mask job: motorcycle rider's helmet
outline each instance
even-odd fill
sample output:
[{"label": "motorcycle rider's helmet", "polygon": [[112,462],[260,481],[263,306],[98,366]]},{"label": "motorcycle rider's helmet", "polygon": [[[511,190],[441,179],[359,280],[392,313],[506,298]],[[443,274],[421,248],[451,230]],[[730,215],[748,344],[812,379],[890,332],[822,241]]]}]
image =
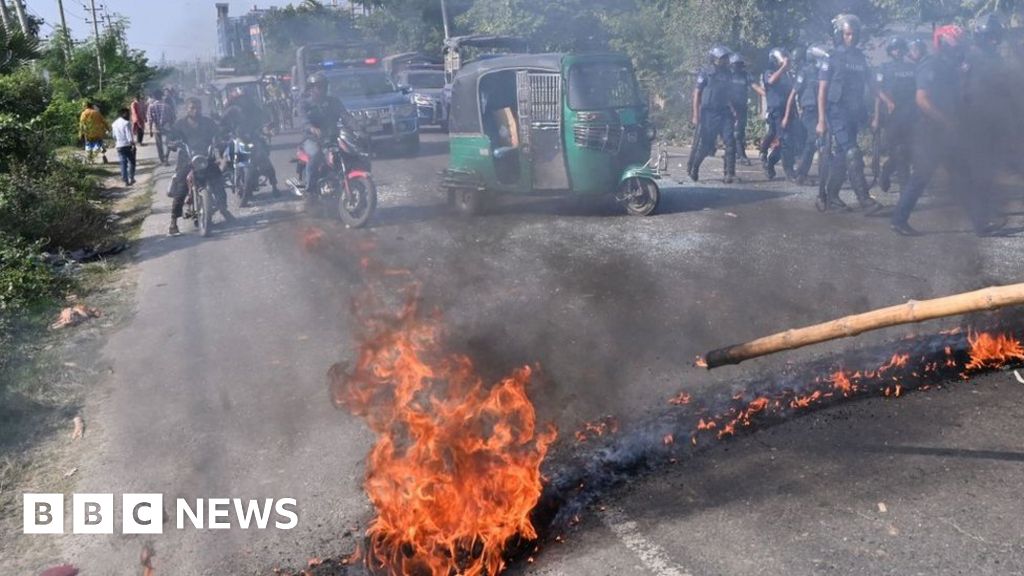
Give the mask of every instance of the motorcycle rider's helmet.
[{"label": "motorcycle rider's helmet", "polygon": [[307,87],[310,89],[317,87],[321,87],[326,93],[329,83],[327,77],[323,72],[318,71],[309,76],[307,80]]},{"label": "motorcycle rider's helmet", "polygon": [[769,53],[769,59],[773,67],[777,68],[781,67],[782,63],[789,58],[788,52],[783,48],[776,47],[771,49]]},{"label": "motorcycle rider's helmet", "polygon": [[852,34],[853,39],[851,45],[856,46],[860,41],[863,27],[862,22],[859,17],[853,14],[839,14],[832,20],[833,28],[833,35],[835,43],[840,46],[845,44],[844,35],[848,33]]},{"label": "motorcycle rider's helmet", "polygon": [[1004,35],[1004,27],[998,16],[995,13],[991,13],[976,21],[973,28],[973,35],[976,41],[980,44],[986,44],[990,46],[995,46],[1002,42]]},{"label": "motorcycle rider's helmet", "polygon": [[720,45],[716,45],[709,50],[708,55],[710,64],[717,67],[720,67],[728,64],[728,59],[731,53],[731,52],[727,47]]},{"label": "motorcycle rider's helmet", "polygon": [[886,53],[893,59],[905,57],[908,53],[909,47],[907,42],[904,38],[896,36],[889,39],[886,45]]}]

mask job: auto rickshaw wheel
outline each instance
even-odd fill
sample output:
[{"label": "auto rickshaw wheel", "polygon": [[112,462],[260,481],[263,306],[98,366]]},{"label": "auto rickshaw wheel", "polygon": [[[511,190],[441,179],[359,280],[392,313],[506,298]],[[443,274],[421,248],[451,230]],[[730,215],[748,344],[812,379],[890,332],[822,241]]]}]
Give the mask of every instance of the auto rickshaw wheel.
[{"label": "auto rickshaw wheel", "polygon": [[454,190],[454,207],[460,213],[466,216],[471,216],[480,214],[484,208],[485,198],[485,192],[477,188],[459,188]]},{"label": "auto rickshaw wheel", "polygon": [[623,181],[619,186],[618,197],[625,205],[628,214],[639,216],[648,216],[656,210],[660,199],[660,190],[655,182],[646,178],[632,177]]}]

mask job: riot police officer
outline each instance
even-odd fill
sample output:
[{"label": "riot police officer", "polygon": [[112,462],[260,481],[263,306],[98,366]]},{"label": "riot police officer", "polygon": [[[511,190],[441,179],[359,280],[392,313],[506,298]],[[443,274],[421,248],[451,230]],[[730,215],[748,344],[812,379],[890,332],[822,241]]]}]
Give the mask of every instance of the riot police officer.
[{"label": "riot police officer", "polygon": [[776,175],[775,165],[781,160],[788,177],[793,178],[793,160],[788,126],[783,125],[786,118],[786,106],[793,87],[789,73],[790,67],[790,55],[783,48],[773,48],[768,55],[773,68],[762,73],[762,86],[765,92],[765,99],[767,107],[767,130],[760,146],[760,154],[763,168],[769,180],[773,180]]},{"label": "riot police officer", "polygon": [[876,75],[876,80],[878,89],[875,105],[875,115],[872,127],[882,138],[888,153],[888,157],[879,174],[879,185],[883,191],[889,192],[893,175],[897,175],[900,179],[901,189],[905,187],[909,177],[910,159],[910,148],[914,118],[916,117],[916,97],[915,64],[905,60],[910,47],[904,38],[894,37],[887,42],[886,50],[891,59],[880,67]]},{"label": "riot police officer", "polygon": [[786,118],[791,122],[798,116],[803,128],[802,133],[804,141],[794,170],[796,183],[801,185],[805,183],[815,155],[817,139],[816,128],[818,120],[817,98],[818,80],[818,63],[811,50],[807,50],[803,66],[797,70],[793,86],[787,102]]},{"label": "riot police officer", "polygon": [[961,71],[966,51],[966,38],[963,30],[957,25],[946,25],[936,29],[933,36],[935,54],[925,58],[918,67],[916,75],[916,96],[919,118],[915,126],[912,150],[912,172],[907,188],[901,191],[899,201],[892,216],[891,227],[898,235],[911,236],[920,234],[909,223],[909,216],[921,195],[939,166],[944,166],[951,179],[951,188],[964,202],[977,234],[982,236],[994,233],[1006,223],[990,220],[987,199],[971,187],[970,165],[961,149],[962,136],[959,115],[962,111],[962,79]]},{"label": "riot police officer", "polygon": [[715,46],[708,53],[710,65],[698,73],[696,86],[693,95],[692,121],[695,128],[695,137],[688,166],[688,174],[693,181],[698,181],[700,166],[704,159],[712,154],[715,148],[718,138],[722,138],[724,145],[724,165],[725,183],[732,183],[735,178],[735,169],[736,155],[733,125],[735,114],[730,96],[731,76],[728,65],[730,51],[723,46]]},{"label": "riot police officer", "polygon": [[875,215],[884,208],[868,194],[868,183],[864,174],[864,158],[857,142],[857,136],[867,119],[866,93],[869,75],[867,59],[858,47],[862,30],[861,20],[853,14],[840,14],[833,21],[835,47],[819,68],[818,115],[817,134],[823,137],[827,135],[831,138],[831,159],[829,159],[828,178],[825,184],[825,198],[819,200],[822,210],[847,210],[846,206],[839,198],[840,189],[848,176],[864,215]]},{"label": "riot police officer", "polygon": [[751,89],[763,96],[763,92],[747,68],[745,59],[739,53],[734,53],[728,58],[731,70],[731,96],[734,113],[734,137],[736,145],[736,152],[737,160],[749,166],[750,162],[746,154],[746,133],[748,118],[748,110],[749,94]]}]

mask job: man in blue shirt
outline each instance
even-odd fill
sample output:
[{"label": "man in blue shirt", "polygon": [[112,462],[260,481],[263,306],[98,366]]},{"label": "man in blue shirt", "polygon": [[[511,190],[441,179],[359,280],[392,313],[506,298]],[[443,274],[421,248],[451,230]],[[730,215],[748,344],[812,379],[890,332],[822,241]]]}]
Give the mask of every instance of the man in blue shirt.
[{"label": "man in blue shirt", "polygon": [[731,96],[731,76],[728,65],[730,51],[723,46],[715,46],[709,52],[710,67],[699,71],[693,97],[692,122],[695,128],[695,137],[688,166],[688,174],[693,181],[698,181],[700,166],[704,159],[713,153],[719,137],[723,140],[725,149],[724,156],[725,183],[734,182],[736,155],[734,133],[733,129],[735,116]]}]

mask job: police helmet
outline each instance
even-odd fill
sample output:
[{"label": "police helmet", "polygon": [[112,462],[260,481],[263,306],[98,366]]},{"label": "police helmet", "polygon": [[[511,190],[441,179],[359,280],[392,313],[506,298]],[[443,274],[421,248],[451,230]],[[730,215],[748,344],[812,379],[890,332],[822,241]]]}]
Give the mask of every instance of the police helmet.
[{"label": "police helmet", "polygon": [[729,56],[729,64],[735,68],[746,67],[746,62],[742,55],[738,53],[734,53]]},{"label": "police helmet", "polygon": [[792,60],[797,64],[801,64],[807,60],[807,46],[799,45],[793,48],[791,55]]},{"label": "police helmet", "polygon": [[772,64],[777,67],[781,66],[783,62],[789,58],[789,53],[783,48],[772,48],[769,52],[769,59]]},{"label": "police helmet", "polygon": [[908,44],[908,54],[918,59],[923,58],[927,53],[927,45],[926,41],[920,38],[912,38]]},{"label": "police helmet", "polygon": [[716,45],[711,48],[708,53],[709,60],[711,64],[718,64],[722,59],[726,59],[731,55],[731,51],[726,47],[722,45]]},{"label": "police helmet", "polygon": [[818,45],[811,45],[807,50],[807,57],[818,61],[827,60],[830,56],[829,51],[825,47]]},{"label": "police helmet", "polygon": [[1004,27],[998,16],[994,13],[990,13],[984,17],[977,20],[974,25],[973,30],[974,37],[979,43],[998,44],[1002,41],[1004,33]]},{"label": "police helmet", "polygon": [[935,50],[939,52],[957,51],[964,49],[965,37],[964,31],[960,26],[953,24],[937,27],[933,34],[933,43]]},{"label": "police helmet", "polygon": [[326,76],[323,72],[318,71],[309,76],[306,83],[308,88],[314,88],[312,87],[322,86],[326,91],[328,84],[328,80]]},{"label": "police helmet", "polygon": [[848,30],[853,34],[853,44],[856,45],[860,40],[863,27],[862,22],[859,17],[853,14],[844,14],[837,15],[832,21],[833,27],[833,34],[835,42],[841,46],[844,42],[844,33]]},{"label": "police helmet", "polygon": [[886,44],[886,53],[892,57],[901,57],[906,55],[909,50],[909,46],[906,40],[901,37],[891,37]]}]

